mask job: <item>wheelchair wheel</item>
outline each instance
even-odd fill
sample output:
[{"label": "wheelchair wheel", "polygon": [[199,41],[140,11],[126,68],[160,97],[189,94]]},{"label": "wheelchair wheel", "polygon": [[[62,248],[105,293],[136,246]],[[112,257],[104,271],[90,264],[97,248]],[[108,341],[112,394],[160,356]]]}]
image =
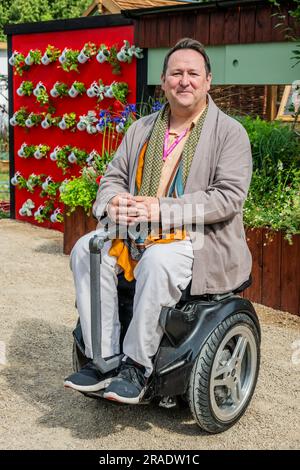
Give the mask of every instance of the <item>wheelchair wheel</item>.
[{"label": "wheelchair wheel", "polygon": [[203,346],[192,370],[187,396],[191,411],[199,426],[209,433],[218,433],[226,430],[239,420],[244,413],[251,399],[254,392],[258,376],[260,360],[260,337],[257,327],[250,317],[244,313],[237,313],[224,320],[221,324],[217,326]]}]

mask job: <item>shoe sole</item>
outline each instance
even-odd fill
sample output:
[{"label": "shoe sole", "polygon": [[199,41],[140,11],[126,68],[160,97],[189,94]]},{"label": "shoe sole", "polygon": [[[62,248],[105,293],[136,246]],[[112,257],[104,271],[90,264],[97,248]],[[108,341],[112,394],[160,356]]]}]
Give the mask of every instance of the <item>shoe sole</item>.
[{"label": "shoe sole", "polygon": [[65,381],[64,383],[64,387],[73,389],[77,391],[84,392],[96,392],[105,389],[113,380],[113,378],[107,378],[101,382],[94,385],[84,386],[75,384],[70,381]]},{"label": "shoe sole", "polygon": [[111,401],[115,401],[120,403],[129,404],[139,404],[140,401],[144,393],[144,390],[143,390],[138,397],[131,398],[127,397],[124,397],[120,396],[114,392],[108,392],[103,394],[103,398],[104,398]]}]

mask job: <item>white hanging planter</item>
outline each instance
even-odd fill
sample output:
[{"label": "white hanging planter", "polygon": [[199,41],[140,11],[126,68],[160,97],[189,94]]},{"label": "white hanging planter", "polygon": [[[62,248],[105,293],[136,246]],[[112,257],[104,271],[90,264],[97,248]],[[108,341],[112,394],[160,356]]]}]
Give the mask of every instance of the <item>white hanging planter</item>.
[{"label": "white hanging planter", "polygon": [[58,207],[57,209],[55,209],[53,213],[52,213],[50,217],[50,221],[53,223],[58,222],[58,218],[57,217],[59,213],[60,215],[61,211]]},{"label": "white hanging planter", "polygon": [[50,160],[52,161],[56,161],[57,159],[57,153],[61,148],[62,147],[56,146],[54,150],[50,153]]},{"label": "white hanging planter", "polygon": [[46,90],[46,89],[45,85],[41,82],[39,82],[36,86],[33,91],[33,95],[37,97],[39,95],[40,89],[42,89]]},{"label": "white hanging planter", "polygon": [[31,53],[28,53],[25,59],[25,61],[26,65],[31,66],[33,64],[33,60],[30,54]]},{"label": "white hanging planter", "polygon": [[34,152],[34,157],[39,160],[40,159],[44,156],[43,153],[42,154],[39,148]]},{"label": "white hanging planter", "polygon": [[51,127],[51,123],[49,122],[47,118],[45,118],[41,123],[41,127],[44,129],[49,129],[47,128]]},{"label": "white hanging planter", "polygon": [[17,186],[18,184],[19,175],[20,177],[21,175],[21,174],[18,170],[13,177],[11,179],[11,183],[13,186]]},{"label": "white hanging planter", "polygon": [[83,131],[86,130],[86,125],[83,121],[79,121],[77,124],[77,128],[79,131]]},{"label": "white hanging planter", "polygon": [[81,50],[77,58],[78,62],[82,64],[86,62],[88,62],[86,61],[90,58],[84,54],[83,50]]},{"label": "white hanging planter", "polygon": [[123,52],[125,51],[121,49],[117,54],[117,58],[119,62],[125,62],[127,61],[127,57],[125,52]]},{"label": "white hanging planter", "polygon": [[19,53],[16,51],[14,51],[8,61],[11,66],[14,66],[16,62],[15,59],[15,58]]},{"label": "white hanging planter", "polygon": [[50,91],[50,95],[54,98],[58,97],[59,95],[59,93],[56,88],[56,84],[59,82],[56,82],[53,87]]},{"label": "white hanging planter", "polygon": [[21,146],[17,153],[19,157],[24,157],[24,148],[28,145],[24,142]]},{"label": "white hanging planter", "polygon": [[34,212],[34,216],[35,218],[40,216],[45,206],[44,205],[40,205],[36,211]]},{"label": "white hanging planter", "polygon": [[114,97],[113,92],[111,86],[107,86],[106,88],[105,86],[104,95],[104,96],[108,98],[112,98]]},{"label": "white hanging planter", "polygon": [[66,51],[69,49],[65,48],[62,53],[59,57],[58,59],[61,64],[62,64],[66,62],[66,55],[65,57]]},{"label": "white hanging planter", "polygon": [[71,152],[68,157],[68,161],[72,164],[77,163],[77,158],[75,154],[73,153],[75,152]]},{"label": "white hanging planter", "polygon": [[48,65],[51,61],[47,54],[45,52],[43,56],[41,59],[41,63],[44,65]]},{"label": "white hanging planter", "polygon": [[44,191],[46,191],[50,182],[52,182],[52,180],[51,176],[48,176],[42,185],[43,186],[41,186]]},{"label": "white hanging planter", "polygon": [[29,199],[25,201],[22,206],[19,210],[19,214],[22,216],[32,216],[32,210],[35,206],[34,202],[30,199]]},{"label": "white hanging planter", "polygon": [[72,85],[68,92],[68,95],[72,98],[78,97],[77,96],[79,93],[79,91]]},{"label": "white hanging planter", "polygon": [[62,118],[62,119],[59,123],[58,125],[61,130],[65,130],[67,129],[67,125],[64,118]]},{"label": "white hanging planter", "polygon": [[93,97],[97,96],[97,94],[94,87],[89,87],[91,88],[88,88],[86,93],[89,98],[93,98]]},{"label": "white hanging planter", "polygon": [[30,128],[34,126],[34,124],[30,118],[27,118],[25,122],[26,127]]},{"label": "white hanging planter", "polygon": [[10,119],[9,121],[11,126],[16,126],[17,124],[16,118],[14,114]]},{"label": "white hanging planter", "polygon": [[107,59],[106,55],[101,51],[99,51],[96,57],[96,60],[100,63],[104,63]]},{"label": "white hanging planter", "polygon": [[24,94],[22,87],[20,86],[16,91],[17,95],[19,96],[23,96]]}]

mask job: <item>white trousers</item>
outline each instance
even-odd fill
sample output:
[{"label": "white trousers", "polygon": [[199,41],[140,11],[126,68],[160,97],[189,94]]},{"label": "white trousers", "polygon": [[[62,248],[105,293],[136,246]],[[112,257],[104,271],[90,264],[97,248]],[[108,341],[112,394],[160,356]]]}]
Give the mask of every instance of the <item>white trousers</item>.
[{"label": "white trousers", "polygon": [[[150,375],[153,367],[151,359],[157,351],[164,332],[159,324],[159,317],[162,306],[174,306],[180,299],[182,290],[187,286],[192,277],[193,252],[192,243],[187,240],[162,244],[155,244],[147,248],[134,270],[136,285],[133,308],[133,317],[124,339],[123,346],[124,354],[145,367],[146,375]],[[102,357],[108,357],[119,353],[119,344],[120,326],[118,314],[117,275],[121,271],[116,262],[116,258],[109,255],[108,252],[112,244],[108,240],[103,247],[100,277],[101,287],[101,295]],[[95,233],[100,233],[102,229],[89,233],[78,240],[71,253],[71,268],[73,273],[76,293],[77,306],[85,345],[86,356],[92,358],[91,328],[90,285],[90,275],[89,240]]]}]

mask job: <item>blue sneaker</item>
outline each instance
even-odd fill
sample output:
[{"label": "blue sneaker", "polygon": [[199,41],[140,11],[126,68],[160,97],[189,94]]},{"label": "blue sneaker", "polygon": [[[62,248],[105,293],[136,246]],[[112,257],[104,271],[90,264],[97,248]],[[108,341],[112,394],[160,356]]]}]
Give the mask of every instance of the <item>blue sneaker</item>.
[{"label": "blue sneaker", "polygon": [[116,375],[116,370],[114,370],[105,374],[101,373],[91,361],[79,370],[79,371],[74,373],[67,377],[64,381],[64,387],[73,389],[82,392],[96,392],[100,390],[105,389],[111,382]]},{"label": "blue sneaker", "polygon": [[128,358],[121,365],[119,373],[105,390],[103,397],[110,400],[128,404],[138,404],[143,396],[146,389],[147,378],[144,376],[145,368]]}]

